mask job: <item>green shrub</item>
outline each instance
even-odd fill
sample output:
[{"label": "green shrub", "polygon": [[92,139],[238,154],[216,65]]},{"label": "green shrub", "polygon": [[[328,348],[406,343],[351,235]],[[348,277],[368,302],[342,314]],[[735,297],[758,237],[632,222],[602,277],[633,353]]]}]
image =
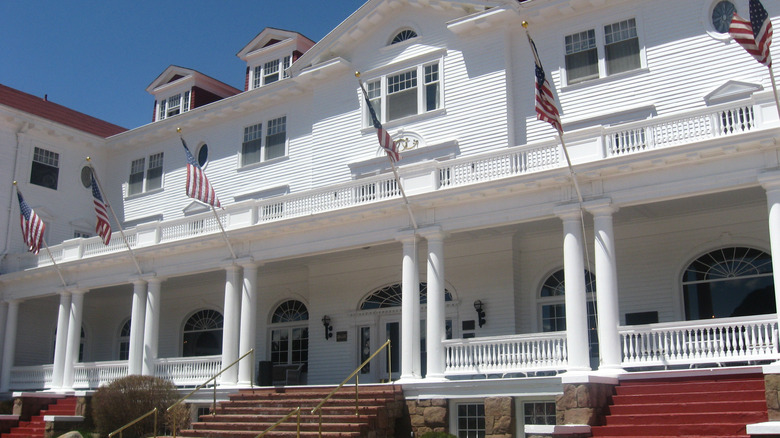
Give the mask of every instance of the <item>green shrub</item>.
[{"label": "green shrub", "polygon": [[427,432],[423,434],[420,438],[458,438],[454,435],[443,432],[436,432],[430,431],[432,432]]},{"label": "green shrub", "polygon": [[[103,436],[114,431],[151,411],[156,407],[158,411],[158,432],[162,431],[163,427],[172,416],[166,414],[166,409],[177,401],[179,397],[176,388],[172,383],[155,377],[133,375],[116,380],[109,385],[99,388],[94,394],[92,400],[93,417],[98,431]],[[154,413],[148,417],[125,430],[122,435],[140,437],[153,434],[154,428]],[[176,413],[177,418],[183,417],[184,405]],[[179,421],[178,428],[187,427]]]}]

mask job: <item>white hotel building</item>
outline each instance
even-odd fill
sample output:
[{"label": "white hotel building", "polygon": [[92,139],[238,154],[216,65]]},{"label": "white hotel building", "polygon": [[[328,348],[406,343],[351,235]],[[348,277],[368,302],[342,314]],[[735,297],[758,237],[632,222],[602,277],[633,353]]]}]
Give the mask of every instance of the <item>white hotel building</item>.
[{"label": "white hotel building", "polygon": [[[256,356],[221,376],[221,388],[247,387],[262,362],[302,366],[304,384],[337,384],[385,341],[391,340],[391,373],[409,398],[481,399],[498,393],[522,401],[554,402],[566,379],[608,378],[645,370],[771,363],[779,358],[772,254],[780,251],[780,123],[768,71],[725,33],[720,14],[733,8],[747,17],[747,0],[474,0],[369,0],[316,44],[297,32],[266,28],[237,53],[246,63],[246,87],[241,91],[186,67],[170,66],[147,87],[155,102],[153,122],[126,131],[94,120],[80,126],[66,108],[50,112],[51,102],[0,92],[0,173],[4,185],[0,270],[1,392],[90,390],[127,374],[159,375],[183,386],[198,384],[252,348]],[[534,60],[522,25],[526,20],[560,105],[566,145],[583,199],[580,203],[557,133],[534,112]],[[91,192],[81,181],[89,156],[133,252],[126,247],[116,222],[108,247],[95,235]],[[224,207],[217,212],[227,238],[207,206],[185,196],[186,161],[177,128],[204,169]],[[47,225],[46,239],[57,268],[44,249],[36,256],[24,250],[12,180]],[[402,149],[397,171],[409,202],[407,207],[373,128],[355,74],[358,70],[384,126]],[[387,356],[360,375],[361,383],[387,380]],[[708,341],[734,331],[745,334],[736,347]],[[767,0],[763,4],[776,22],[780,4]]]}]

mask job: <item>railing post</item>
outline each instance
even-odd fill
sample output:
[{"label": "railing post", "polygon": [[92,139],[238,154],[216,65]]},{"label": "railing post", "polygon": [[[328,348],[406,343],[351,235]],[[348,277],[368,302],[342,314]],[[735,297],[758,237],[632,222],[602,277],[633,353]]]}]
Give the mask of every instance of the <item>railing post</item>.
[{"label": "railing post", "polygon": [[355,408],[356,406],[355,416],[359,416],[359,374],[356,374],[355,379],[356,380],[355,385],[355,399],[356,403]]}]

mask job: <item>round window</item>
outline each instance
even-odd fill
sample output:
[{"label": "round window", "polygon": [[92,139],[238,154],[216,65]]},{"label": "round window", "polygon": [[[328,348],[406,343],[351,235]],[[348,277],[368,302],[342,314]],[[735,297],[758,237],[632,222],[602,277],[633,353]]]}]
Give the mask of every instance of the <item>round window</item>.
[{"label": "round window", "polygon": [[90,188],[92,184],[92,169],[88,166],[84,166],[81,170],[81,174],[80,178],[82,183],[85,188]]},{"label": "round window", "polygon": [[208,145],[204,143],[198,150],[197,157],[198,164],[202,167],[204,167],[208,160]]},{"label": "round window", "polygon": [[736,11],[736,6],[730,1],[724,0],[719,2],[713,7],[711,18],[713,26],[718,33],[728,33],[729,27],[734,14]]}]

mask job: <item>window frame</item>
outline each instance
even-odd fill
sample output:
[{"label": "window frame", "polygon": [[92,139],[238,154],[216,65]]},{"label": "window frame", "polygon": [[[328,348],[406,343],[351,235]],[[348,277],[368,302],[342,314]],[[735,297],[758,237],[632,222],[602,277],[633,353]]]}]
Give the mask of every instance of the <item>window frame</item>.
[{"label": "window frame", "polygon": [[[638,16],[620,16],[607,19],[578,28],[574,28],[571,32],[567,33],[563,36],[563,47],[564,61],[559,69],[563,86],[573,86],[626,75],[647,69],[646,48],[642,23]],[[585,50],[567,53],[567,39],[576,36],[593,31],[595,38],[596,64],[598,71],[597,75],[588,75],[570,79],[570,68],[566,66],[568,58],[577,53],[585,53]],[[615,47],[616,45],[636,38],[638,49],[637,55],[639,65],[635,68],[609,73],[610,59],[607,59],[608,47]],[[622,23],[633,21],[635,36],[608,44],[606,27],[618,25]]]},{"label": "window frame", "polygon": [[191,90],[187,90],[182,92],[173,94],[161,99],[158,101],[157,116],[157,120],[160,121],[189,111],[191,104]]},{"label": "window frame", "polygon": [[[385,127],[407,121],[412,118],[443,111],[445,107],[443,80],[443,58],[437,58],[432,60],[405,67],[368,79],[364,83],[372,105],[379,120]],[[390,101],[404,102],[398,98],[402,93],[407,92],[411,89],[415,89],[414,97],[416,105],[416,111],[409,113],[403,113],[392,118],[390,116],[393,111]],[[369,128],[373,127],[370,113],[364,99],[361,102],[362,120],[363,128]],[[435,86],[436,91],[433,96],[429,96],[428,90]],[[414,81],[414,86],[404,87],[408,81]],[[399,89],[393,92],[388,89],[394,85]],[[410,78],[400,78],[406,74],[410,74]],[[435,65],[435,72],[429,71]],[[431,105],[432,100],[436,101]]]},{"label": "window frame", "polygon": [[[277,161],[287,158],[289,151],[288,119],[286,114],[275,117],[266,119],[257,123],[245,126],[244,128],[238,163],[240,168],[247,168],[264,163]],[[270,145],[274,147],[281,147],[281,152],[269,157],[269,144],[272,136],[277,136],[284,133],[283,141]],[[248,157],[254,157],[256,154],[257,160],[248,161]],[[277,131],[281,126],[284,131]],[[248,150],[251,145],[252,150]]]},{"label": "window frame", "polygon": [[[163,190],[164,186],[164,152],[160,151],[131,161],[130,171],[126,185],[126,197],[131,197]],[[134,191],[133,187],[138,187],[137,191]]]},{"label": "window frame", "polygon": [[[59,184],[60,158],[60,153],[40,146],[34,146],[30,168],[30,184],[51,189],[57,191]],[[53,185],[48,184],[44,184],[44,179],[50,172],[54,174],[54,181]]]},{"label": "window frame", "polygon": [[[251,76],[249,82],[250,90],[256,89],[290,77],[288,70],[292,63],[293,53],[289,52],[281,56],[263,59],[258,62],[254,66],[250,67]],[[275,66],[275,70],[271,72],[265,70]],[[267,79],[272,77],[272,75],[277,75],[275,79],[269,81]]]},{"label": "window frame", "polygon": [[[310,315],[307,304],[300,300],[292,298],[279,302],[275,307],[269,318],[268,333],[268,357],[275,365],[308,364],[310,348],[311,333],[309,329]],[[275,333],[286,335],[284,339],[280,338],[275,340]],[[278,355],[280,360],[282,355],[286,356],[284,362],[276,359]],[[275,349],[276,342],[283,348]],[[293,336],[296,331],[300,333],[300,337]],[[294,360],[296,353],[299,360]],[[296,340],[298,343],[296,348]]]}]

